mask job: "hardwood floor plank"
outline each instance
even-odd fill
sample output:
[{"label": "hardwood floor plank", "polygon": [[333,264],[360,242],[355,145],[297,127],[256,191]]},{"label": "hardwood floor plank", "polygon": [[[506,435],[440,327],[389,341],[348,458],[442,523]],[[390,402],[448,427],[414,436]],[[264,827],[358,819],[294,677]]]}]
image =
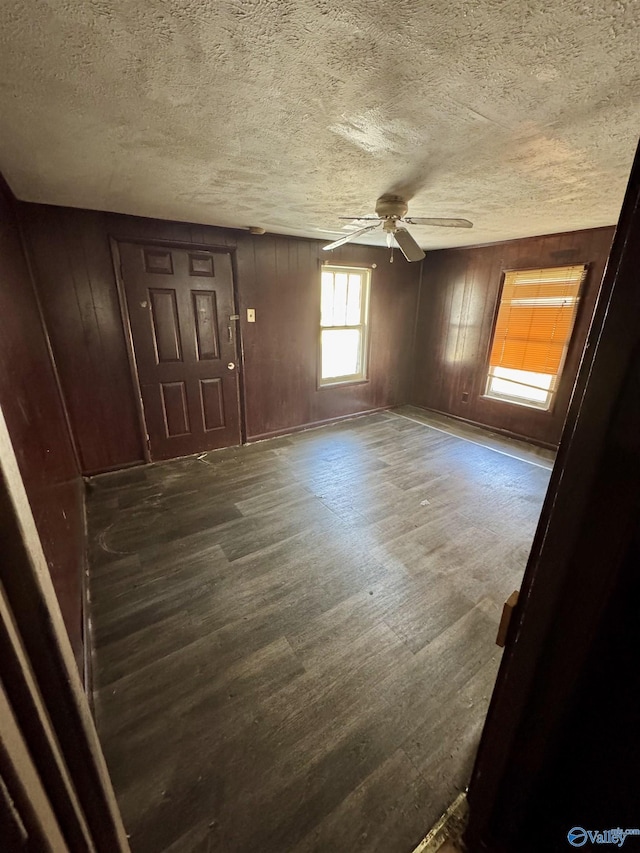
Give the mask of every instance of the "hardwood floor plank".
[{"label": "hardwood floor plank", "polygon": [[550,471],[527,463],[525,447],[517,459],[390,413],[379,413],[288,437],[107,475],[93,480],[88,500],[91,613],[93,625],[97,723],[134,853],[320,853],[349,851],[407,853],[466,784],[499,660],[494,641],[501,604],[521,578]]},{"label": "hardwood floor plank", "polygon": [[[423,830],[423,804],[432,797],[432,788],[425,778],[418,772],[402,749],[398,749],[345,798],[334,810],[315,827],[292,849],[292,853],[317,853],[323,851],[348,851],[352,853],[385,853],[395,849],[408,851],[414,848]],[[358,815],[358,821],[353,820],[353,814]]]},{"label": "hardwood floor plank", "polygon": [[479,741],[483,719],[486,714],[499,663],[499,656],[496,652],[466,683],[457,693],[444,702],[419,726],[403,744],[403,748],[417,769],[437,787],[452,802],[465,786],[463,780],[470,777],[473,758]]}]

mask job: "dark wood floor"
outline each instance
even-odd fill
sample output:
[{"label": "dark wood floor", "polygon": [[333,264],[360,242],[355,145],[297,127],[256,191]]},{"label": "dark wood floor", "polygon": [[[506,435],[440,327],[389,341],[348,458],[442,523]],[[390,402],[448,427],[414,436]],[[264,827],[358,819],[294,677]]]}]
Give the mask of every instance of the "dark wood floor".
[{"label": "dark wood floor", "polygon": [[387,412],[242,448],[140,468],[94,479],[89,501],[96,718],[133,852],[318,853],[408,853],[466,784],[500,657],[494,641],[502,601],[519,585],[550,471]]}]

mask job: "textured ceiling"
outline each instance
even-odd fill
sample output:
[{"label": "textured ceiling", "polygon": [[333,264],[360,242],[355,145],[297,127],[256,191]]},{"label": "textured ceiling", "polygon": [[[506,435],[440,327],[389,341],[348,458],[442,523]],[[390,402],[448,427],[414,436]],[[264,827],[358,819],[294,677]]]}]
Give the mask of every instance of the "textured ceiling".
[{"label": "textured ceiling", "polygon": [[411,198],[410,215],[466,217],[474,222],[474,231],[410,228],[424,248],[460,245],[615,223],[640,129],[640,3],[623,0],[392,0],[207,0],[2,0],[0,7],[0,167],[18,197],[28,200],[237,227],[259,225],[270,231],[332,239],[342,226],[336,215],[372,213],[377,195],[399,189]]}]

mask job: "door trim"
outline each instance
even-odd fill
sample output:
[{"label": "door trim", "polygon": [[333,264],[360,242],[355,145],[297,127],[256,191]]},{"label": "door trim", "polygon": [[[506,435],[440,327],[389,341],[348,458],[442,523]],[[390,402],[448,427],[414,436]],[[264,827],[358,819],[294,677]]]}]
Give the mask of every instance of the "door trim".
[{"label": "door trim", "polygon": [[[137,362],[126,296],[126,291],[122,267],[119,244],[126,243],[137,245],[147,245],[180,250],[196,250],[229,255],[231,264],[232,280],[231,290],[234,313],[238,315],[237,272],[234,248],[212,244],[165,240],[110,236],[109,240],[119,304],[134,394],[145,464],[154,461],[151,456],[149,436],[144,409]],[[242,340],[240,321],[236,321],[236,368],[238,375],[238,406],[240,445],[244,444],[246,440],[245,405],[244,394],[244,350]]]},{"label": "door trim", "polygon": [[[5,653],[0,656],[0,675],[11,710],[45,792],[65,837],[88,835],[95,853],[128,853],[129,845],[96,729],[71,647],[4,417],[0,407],[0,531],[5,559],[0,563],[0,584],[2,591],[0,613],[0,644]],[[27,789],[24,802],[29,809]]]},{"label": "door trim", "polygon": [[[16,850],[24,844],[24,850],[36,845],[42,849],[68,851],[61,829],[47,794],[32,760],[29,749],[2,684],[0,683],[0,765],[6,793],[12,802],[10,808],[15,819],[16,835],[25,835],[22,839],[15,838]],[[82,841],[88,843],[86,837]]]},{"label": "door trim", "polygon": [[134,393],[136,410],[142,445],[144,461],[150,463],[151,459],[148,433],[146,424],[137,364],[126,297],[119,246],[119,240],[109,235],[110,246],[123,328],[131,377]]}]

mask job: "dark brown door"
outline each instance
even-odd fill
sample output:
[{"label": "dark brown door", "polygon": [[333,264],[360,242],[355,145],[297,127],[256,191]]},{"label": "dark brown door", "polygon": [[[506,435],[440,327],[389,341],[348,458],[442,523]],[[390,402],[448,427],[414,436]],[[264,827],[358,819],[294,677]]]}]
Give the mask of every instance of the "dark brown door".
[{"label": "dark brown door", "polygon": [[119,243],[120,260],[150,448],[151,459],[165,459],[240,444],[239,392],[236,329],[231,261],[229,254],[160,246]]}]

